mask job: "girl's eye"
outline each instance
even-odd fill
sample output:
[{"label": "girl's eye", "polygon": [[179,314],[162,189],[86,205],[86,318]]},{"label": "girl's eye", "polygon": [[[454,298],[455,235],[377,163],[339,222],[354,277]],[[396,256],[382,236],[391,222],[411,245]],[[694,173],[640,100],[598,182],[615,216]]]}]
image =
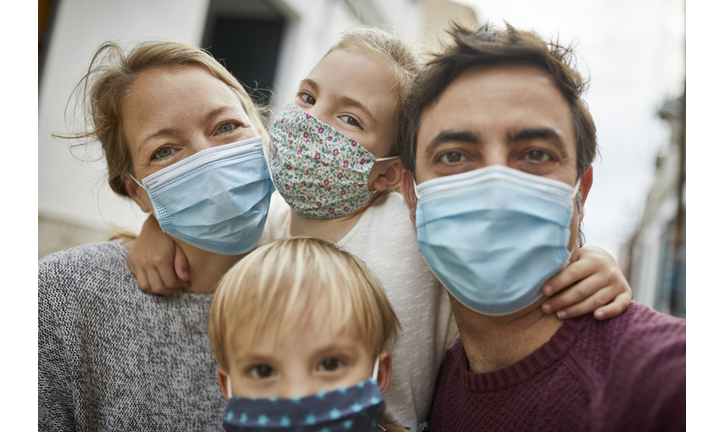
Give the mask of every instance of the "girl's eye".
[{"label": "girl's eye", "polygon": [[459,152],[452,151],[446,153],[441,156],[439,160],[447,164],[455,164],[460,163],[468,159]]},{"label": "girl's eye", "polygon": [[266,365],[258,365],[251,367],[250,371],[249,371],[252,377],[258,379],[266,379],[275,376],[276,372],[272,366]]},{"label": "girl's eye", "polygon": [[172,155],[172,151],[171,148],[167,147],[163,147],[154,153],[152,158],[155,160],[162,159],[166,158]]},{"label": "girl's eye", "polygon": [[550,153],[544,151],[538,150],[532,150],[524,155],[524,159],[529,161],[538,163],[543,162],[553,161],[554,159]]},{"label": "girl's eye", "polygon": [[318,366],[318,370],[323,371],[333,371],[339,369],[343,363],[341,359],[334,357],[330,357],[323,360]]},{"label": "girl's eye", "polygon": [[241,126],[241,125],[235,122],[226,122],[219,126],[218,131],[218,133],[223,134],[227,134],[232,132],[236,129]]},{"label": "girl's eye", "polygon": [[310,105],[314,105],[316,103],[316,99],[310,94],[305,92],[300,92],[299,94],[298,92],[298,97],[305,103]]},{"label": "girl's eye", "polygon": [[357,119],[350,115],[343,115],[339,117],[342,121],[352,126],[356,127],[361,128],[361,126]]}]

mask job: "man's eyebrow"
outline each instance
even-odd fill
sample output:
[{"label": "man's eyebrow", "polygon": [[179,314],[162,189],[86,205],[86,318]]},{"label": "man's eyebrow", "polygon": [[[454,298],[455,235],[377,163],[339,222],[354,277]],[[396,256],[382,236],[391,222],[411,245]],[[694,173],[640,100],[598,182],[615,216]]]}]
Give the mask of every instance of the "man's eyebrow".
[{"label": "man's eyebrow", "polygon": [[425,156],[429,158],[433,155],[437,147],[450,142],[458,142],[467,143],[475,145],[480,145],[480,138],[475,133],[464,131],[442,131],[431,141],[425,151]]},{"label": "man's eyebrow", "polygon": [[567,158],[568,154],[563,144],[561,136],[554,130],[550,128],[527,128],[508,135],[508,144],[512,144],[518,142],[537,139],[546,141],[555,147]]}]

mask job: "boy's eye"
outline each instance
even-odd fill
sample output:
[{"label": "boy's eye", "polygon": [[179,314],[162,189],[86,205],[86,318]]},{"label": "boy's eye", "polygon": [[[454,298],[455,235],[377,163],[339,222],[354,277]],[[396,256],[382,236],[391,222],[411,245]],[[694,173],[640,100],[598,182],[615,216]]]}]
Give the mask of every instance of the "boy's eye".
[{"label": "boy's eye", "polygon": [[316,102],[315,98],[310,94],[305,92],[300,92],[298,95],[301,100],[305,103],[310,105],[314,105]]},{"label": "boy's eye", "polygon": [[260,379],[266,379],[275,376],[276,372],[272,366],[266,365],[257,365],[250,368],[249,372],[253,378]]},{"label": "boy's eye", "polygon": [[323,371],[333,371],[338,369],[342,366],[343,362],[339,359],[335,357],[331,357],[323,360],[318,366],[318,370]]},{"label": "boy's eye", "polygon": [[361,126],[357,119],[350,115],[343,115],[339,117],[342,121],[352,126],[358,127],[361,128]]},{"label": "boy's eye", "polygon": [[171,148],[167,147],[163,147],[154,153],[152,157],[154,160],[167,158],[167,157],[171,156],[172,152]]}]

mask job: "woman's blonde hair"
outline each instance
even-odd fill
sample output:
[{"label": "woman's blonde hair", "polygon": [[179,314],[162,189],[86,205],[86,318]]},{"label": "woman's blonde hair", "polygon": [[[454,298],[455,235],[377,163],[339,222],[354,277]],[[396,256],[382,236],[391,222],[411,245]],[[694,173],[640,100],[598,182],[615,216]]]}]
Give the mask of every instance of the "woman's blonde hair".
[{"label": "woman's blonde hair", "polygon": [[87,131],[69,136],[55,135],[61,138],[78,139],[86,138],[97,139],[101,144],[107,163],[109,185],[114,192],[122,196],[129,196],[124,183],[124,176],[128,173],[134,173],[128,143],[123,130],[122,108],[129,90],[142,71],[155,67],[172,66],[186,67],[191,66],[202,67],[213,76],[226,84],[237,95],[242,106],[254,127],[267,143],[269,135],[264,125],[259,111],[243,87],[233,75],[208,52],[188,44],[173,42],[147,42],[139,44],[126,53],[118,43],[106,42],[98,49],[93,57],[86,73],[75,87],[74,93],[82,106]]},{"label": "woman's blonde hair", "polygon": [[228,271],[220,281],[212,302],[209,327],[209,340],[221,367],[229,372],[230,357],[237,347],[252,347],[267,329],[272,329],[273,343],[310,318],[330,329],[333,335],[349,332],[374,353],[379,353],[386,341],[396,333],[398,322],[394,312],[378,282],[362,262],[352,255],[323,240],[309,237],[293,237],[279,240],[265,245],[252,252]]}]

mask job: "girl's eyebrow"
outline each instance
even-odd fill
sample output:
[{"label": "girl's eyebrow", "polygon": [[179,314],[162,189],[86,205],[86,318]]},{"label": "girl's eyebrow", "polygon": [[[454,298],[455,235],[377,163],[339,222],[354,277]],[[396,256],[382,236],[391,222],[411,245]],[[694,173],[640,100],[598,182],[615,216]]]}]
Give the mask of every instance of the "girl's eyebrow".
[{"label": "girl's eyebrow", "polygon": [[[369,109],[363,104],[357,100],[346,96],[342,96],[337,99],[340,104],[346,106],[351,106],[357,108],[362,111],[365,115],[371,119],[374,126],[377,126],[378,123],[375,117]],[[309,78],[304,78],[300,83],[300,87],[307,85],[312,88],[313,92],[319,93],[319,87],[317,83],[313,80]]]},{"label": "girl's eyebrow", "polygon": [[315,92],[319,92],[319,87],[317,83],[313,80],[309,78],[304,78],[300,83],[300,87],[301,87],[306,84],[307,85],[311,87]]}]

